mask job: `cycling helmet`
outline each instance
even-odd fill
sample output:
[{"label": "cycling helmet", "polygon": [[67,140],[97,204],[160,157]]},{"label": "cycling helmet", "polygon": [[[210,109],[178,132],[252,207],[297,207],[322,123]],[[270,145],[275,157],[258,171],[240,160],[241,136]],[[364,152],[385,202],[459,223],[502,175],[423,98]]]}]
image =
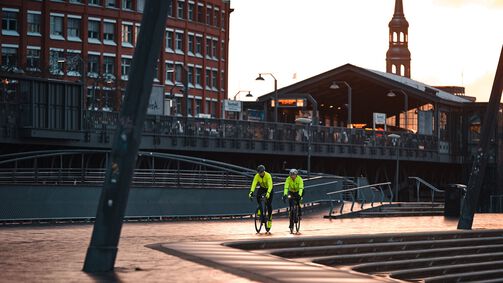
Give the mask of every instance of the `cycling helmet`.
[{"label": "cycling helmet", "polygon": [[294,169],[290,169],[289,174],[290,175],[298,175],[298,170],[293,168]]},{"label": "cycling helmet", "polygon": [[263,165],[259,165],[257,168],[257,172],[260,173],[264,172],[265,170],[265,166]]}]

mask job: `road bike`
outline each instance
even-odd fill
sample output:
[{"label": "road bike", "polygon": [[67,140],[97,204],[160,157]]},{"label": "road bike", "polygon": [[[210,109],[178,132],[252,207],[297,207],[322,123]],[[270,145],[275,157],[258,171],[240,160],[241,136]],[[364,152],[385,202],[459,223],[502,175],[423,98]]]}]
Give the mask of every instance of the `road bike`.
[{"label": "road bike", "polygon": [[[290,207],[289,214],[289,225],[290,233],[294,234],[294,229],[297,234],[299,232],[300,228],[301,217],[300,216],[300,207],[299,200],[293,200],[293,205],[294,206]],[[293,196],[289,193],[288,198],[290,204],[290,200]]]},{"label": "road bike", "polygon": [[259,203],[255,211],[254,216],[255,229],[257,233],[260,233],[263,225],[267,233],[270,231],[271,227],[268,227],[267,223],[270,217],[267,207],[266,203],[267,201],[265,194],[262,194],[259,198]]}]

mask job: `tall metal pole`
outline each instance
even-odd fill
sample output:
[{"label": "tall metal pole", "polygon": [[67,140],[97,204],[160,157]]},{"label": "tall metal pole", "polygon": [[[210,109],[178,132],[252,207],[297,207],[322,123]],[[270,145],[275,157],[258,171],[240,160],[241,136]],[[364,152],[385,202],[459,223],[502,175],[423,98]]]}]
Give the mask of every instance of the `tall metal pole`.
[{"label": "tall metal pole", "polygon": [[396,164],[395,181],[395,202],[398,202],[399,181],[399,152],[398,143],[396,140],[395,144],[396,152]]},{"label": "tall metal pole", "polygon": [[348,89],[348,118],[347,116],[348,124],[348,129],[352,124],[352,89],[349,85],[348,83],[344,82]]},{"label": "tall metal pole", "polygon": [[487,161],[489,150],[489,143],[494,133],[494,127],[496,123],[496,119],[499,108],[503,87],[503,46],[502,48],[489,101],[482,123],[482,129],[480,142],[476,153],[468,183],[466,196],[462,206],[460,218],[458,224],[458,229],[471,229],[472,227],[474,214],[477,207],[481,188],[484,180]]},{"label": "tall metal pole", "polygon": [[275,101],[275,121],[277,124],[278,120],[278,100],[277,85],[277,81],[275,77],[271,74],[271,75],[274,79],[274,83]]},{"label": "tall metal pole", "polygon": [[107,163],[107,172],[97,211],[96,220],[84,264],[83,270],[87,272],[104,272],[113,270],[118,249],[117,248],[120,236],[124,214],[126,209],[131,181],[135,166],[150,94],[154,75],[155,66],[160,53],[161,43],[165,27],[167,11],[169,2],[162,0],[146,0],[141,24],[141,28],[130,71],[130,79],[127,84],[125,99],[121,109],[117,127],[112,146],[111,157]]},{"label": "tall metal pole", "polygon": [[308,143],[308,151],[307,162],[308,178],[310,178],[311,166],[311,122],[307,124]]}]

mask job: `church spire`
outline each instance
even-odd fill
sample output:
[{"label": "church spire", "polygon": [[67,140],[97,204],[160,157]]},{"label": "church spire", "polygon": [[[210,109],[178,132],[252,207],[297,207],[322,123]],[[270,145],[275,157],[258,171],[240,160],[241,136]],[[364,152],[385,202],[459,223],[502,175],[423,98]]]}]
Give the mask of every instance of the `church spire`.
[{"label": "church spire", "polygon": [[411,57],[410,52],[408,49],[408,29],[409,25],[403,13],[403,5],[402,0],[395,0],[395,8],[393,16],[389,24],[389,48],[386,54],[386,72],[391,73],[410,78],[410,69]]}]

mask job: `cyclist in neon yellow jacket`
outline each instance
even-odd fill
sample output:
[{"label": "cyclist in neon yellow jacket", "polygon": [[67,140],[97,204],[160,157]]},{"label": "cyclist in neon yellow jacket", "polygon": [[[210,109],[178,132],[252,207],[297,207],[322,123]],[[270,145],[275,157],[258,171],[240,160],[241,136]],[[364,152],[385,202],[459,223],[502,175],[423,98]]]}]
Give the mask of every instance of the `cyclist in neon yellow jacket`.
[{"label": "cyclist in neon yellow jacket", "polygon": [[[301,215],[301,210],[300,203],[303,197],[304,185],[303,180],[298,174],[298,170],[292,168],[289,173],[289,177],[286,178],[284,187],[283,200],[284,202],[287,197],[289,200],[290,211],[294,205],[294,200],[298,204],[299,208],[299,219]],[[290,199],[288,197],[290,194]],[[292,225],[292,223],[289,224]]]},{"label": "cyclist in neon yellow jacket", "polygon": [[272,178],[271,174],[265,171],[265,166],[259,165],[257,168],[257,173],[254,177],[249,194],[249,198],[252,199],[255,190],[258,184],[259,188],[256,194],[257,202],[260,205],[260,197],[265,194],[266,198],[266,204],[268,212],[269,218],[267,224],[270,229],[272,225],[272,203],[273,195],[272,191],[273,187]]}]

